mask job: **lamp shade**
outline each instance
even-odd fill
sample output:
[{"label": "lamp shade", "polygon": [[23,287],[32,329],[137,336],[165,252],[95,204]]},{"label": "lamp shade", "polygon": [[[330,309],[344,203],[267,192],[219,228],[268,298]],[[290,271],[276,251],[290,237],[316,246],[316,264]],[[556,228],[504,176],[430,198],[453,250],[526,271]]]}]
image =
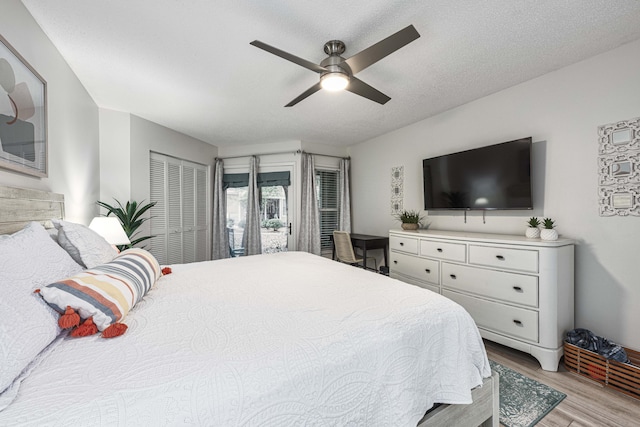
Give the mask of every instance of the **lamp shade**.
[{"label": "lamp shade", "polygon": [[109,243],[113,245],[119,245],[130,244],[130,241],[118,219],[114,217],[96,217],[90,222],[89,228],[93,230],[102,237]]},{"label": "lamp shade", "polygon": [[339,91],[344,90],[348,86],[349,82],[349,78],[346,74],[338,72],[332,72],[322,75],[320,82],[322,88],[329,91]]}]

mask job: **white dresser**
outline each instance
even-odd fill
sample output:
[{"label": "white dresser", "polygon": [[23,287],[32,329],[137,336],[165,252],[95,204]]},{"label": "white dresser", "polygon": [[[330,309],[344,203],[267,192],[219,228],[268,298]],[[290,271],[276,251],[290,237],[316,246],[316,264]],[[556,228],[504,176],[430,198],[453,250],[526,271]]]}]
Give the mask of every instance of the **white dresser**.
[{"label": "white dresser", "polygon": [[556,371],[563,352],[564,333],[574,328],[574,244],[573,240],[542,241],[521,236],[430,230],[407,231],[390,230],[390,276],[444,295],[462,305],[473,317],[483,337],[533,355],[545,370]]}]

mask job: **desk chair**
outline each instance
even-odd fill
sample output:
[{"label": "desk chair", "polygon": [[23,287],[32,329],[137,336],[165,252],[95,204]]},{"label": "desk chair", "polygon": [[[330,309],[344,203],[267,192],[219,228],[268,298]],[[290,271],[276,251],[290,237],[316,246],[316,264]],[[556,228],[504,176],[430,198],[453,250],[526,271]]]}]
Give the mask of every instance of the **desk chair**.
[{"label": "desk chair", "polygon": [[[366,268],[366,262],[364,262],[363,258],[357,258],[351,241],[350,233],[343,231],[333,231],[333,239],[335,247],[337,260],[341,262],[356,266],[361,263],[363,268]],[[375,257],[367,257],[367,259],[374,259],[374,267],[377,271],[377,263]]]}]

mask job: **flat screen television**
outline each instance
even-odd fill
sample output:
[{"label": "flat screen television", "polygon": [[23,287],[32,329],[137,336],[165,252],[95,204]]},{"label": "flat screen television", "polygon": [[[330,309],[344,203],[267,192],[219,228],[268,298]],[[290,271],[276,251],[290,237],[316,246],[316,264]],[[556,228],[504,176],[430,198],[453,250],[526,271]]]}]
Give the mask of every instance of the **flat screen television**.
[{"label": "flat screen television", "polygon": [[424,200],[424,210],[524,210],[533,208],[531,190],[531,153],[532,137],[516,140],[469,150],[423,160]]}]

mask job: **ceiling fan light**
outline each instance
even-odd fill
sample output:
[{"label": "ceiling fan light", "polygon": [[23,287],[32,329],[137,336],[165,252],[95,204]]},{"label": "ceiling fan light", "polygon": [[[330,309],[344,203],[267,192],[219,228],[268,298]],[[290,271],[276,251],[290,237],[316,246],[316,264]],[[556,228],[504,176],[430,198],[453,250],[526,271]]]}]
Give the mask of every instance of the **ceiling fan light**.
[{"label": "ceiling fan light", "polygon": [[337,72],[327,73],[321,77],[321,87],[328,91],[339,91],[343,90],[348,86],[349,82],[348,76],[343,73]]}]

